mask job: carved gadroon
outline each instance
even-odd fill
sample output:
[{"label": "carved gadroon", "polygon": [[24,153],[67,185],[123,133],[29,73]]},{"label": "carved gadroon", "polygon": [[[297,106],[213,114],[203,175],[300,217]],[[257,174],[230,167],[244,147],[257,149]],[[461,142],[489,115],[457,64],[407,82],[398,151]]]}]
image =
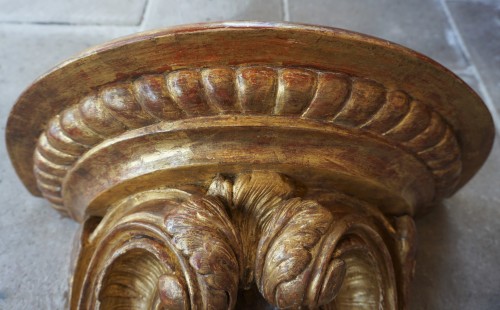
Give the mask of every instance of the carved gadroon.
[{"label": "carved gadroon", "polygon": [[294,117],[319,121],[344,127],[360,129],[378,136],[411,153],[424,163],[432,173],[440,197],[453,187],[459,179],[461,168],[460,150],[452,130],[443,118],[424,103],[414,99],[403,90],[387,88],[383,85],[365,78],[353,78],[344,74],[300,68],[292,68],[255,66],[251,67],[226,67],[179,70],[162,74],[146,75],[131,81],[118,82],[105,86],[53,117],[39,138],[34,157],[34,171],[39,189],[45,197],[57,207],[62,208],[61,188],[63,179],[76,161],[94,145],[128,130],[143,127],[160,122],[204,116],[227,115],[265,115]]},{"label": "carved gadroon", "polygon": [[22,181],[33,194],[45,197],[57,210],[83,223],[76,248],[68,307],[74,309],[248,309],[272,307],[283,309],[407,309],[416,248],[414,217],[427,212],[466,183],[485,161],[493,140],[493,123],[480,98],[458,78],[431,60],[392,43],[341,30],[300,25],[241,22],[190,26],[136,35],[90,50],[40,78],[21,97],[11,113],[7,127],[8,152]]}]

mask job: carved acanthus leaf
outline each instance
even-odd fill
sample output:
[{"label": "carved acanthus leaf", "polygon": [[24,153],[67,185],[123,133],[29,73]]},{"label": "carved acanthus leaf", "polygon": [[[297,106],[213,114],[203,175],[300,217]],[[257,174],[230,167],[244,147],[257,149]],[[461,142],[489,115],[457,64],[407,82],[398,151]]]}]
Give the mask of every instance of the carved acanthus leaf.
[{"label": "carved acanthus leaf", "polygon": [[190,266],[194,269],[198,276],[199,287],[202,291],[203,303],[210,309],[229,309],[234,307],[238,288],[239,274],[239,264],[241,252],[239,237],[226,213],[222,204],[215,199],[208,197],[203,198],[192,198],[174,208],[166,215],[165,220],[166,229],[176,247],[189,261]]},{"label": "carved acanthus leaf", "polygon": [[[317,256],[319,242],[326,236],[332,222],[331,212],[314,201],[303,200],[294,196],[299,195],[300,191],[291,180],[278,173],[258,172],[238,174],[233,182],[219,175],[214,180],[208,191],[209,194],[223,199],[229,207],[232,220],[240,231],[244,256],[244,270],[242,282],[247,289],[254,281],[267,301],[280,308],[299,307],[314,307],[331,302],[339,290],[345,271],[345,266],[341,260],[324,260],[321,267],[317,267],[322,279],[313,284],[310,275],[310,269],[314,267],[313,260]],[[310,290],[318,291],[317,295],[311,298]]]},{"label": "carved acanthus leaf", "polygon": [[[310,264],[316,251],[315,248],[326,234],[332,222],[332,216],[330,212],[315,202],[302,200],[298,197],[284,201],[280,204],[270,218],[264,225],[262,235],[258,245],[256,267],[256,280],[259,288],[265,297],[281,308],[308,306],[312,305],[303,304],[304,293],[302,282],[309,282],[308,277],[300,278],[300,276]],[[344,280],[340,277],[336,279],[340,284]],[[336,292],[330,294],[335,297]]]}]

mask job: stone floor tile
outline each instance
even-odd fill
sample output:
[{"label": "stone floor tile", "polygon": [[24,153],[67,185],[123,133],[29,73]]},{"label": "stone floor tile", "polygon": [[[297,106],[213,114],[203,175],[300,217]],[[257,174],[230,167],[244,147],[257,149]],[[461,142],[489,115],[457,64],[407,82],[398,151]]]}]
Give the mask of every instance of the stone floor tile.
[{"label": "stone floor tile", "polygon": [[488,160],[477,175],[462,189],[450,199],[444,201],[443,205],[417,221],[418,245],[416,275],[413,283],[412,300],[412,309],[500,309],[500,278],[499,274],[500,266],[500,226],[498,222],[500,215],[500,191],[499,182],[500,160],[500,140],[498,137],[493,150]]},{"label": "stone floor tile", "polygon": [[486,87],[497,109],[500,114],[500,0],[488,1],[484,0],[480,1],[452,1],[446,2],[449,8],[456,25],[469,52],[472,61],[478,69]]},{"label": "stone floor tile", "polygon": [[200,0],[186,1],[164,0],[151,0],[145,15],[143,29],[149,29],[191,23],[230,20],[250,20],[281,21],[283,16],[281,0],[244,0],[240,1],[228,0]]},{"label": "stone floor tile", "polygon": [[485,102],[487,95],[484,91],[485,91],[484,87],[481,87],[482,84],[478,79],[474,69],[472,66],[468,66],[470,67],[457,69],[451,68],[451,71],[457,75],[472,88]]},{"label": "stone floor tile", "polygon": [[289,0],[290,21],[317,24],[348,29],[380,37],[409,47],[427,55],[448,67],[457,68],[467,67],[467,62],[459,47],[454,33],[448,21],[440,2],[435,0],[407,0],[403,1],[385,0],[375,1],[341,0],[334,1],[326,0]]},{"label": "stone floor tile", "polygon": [[[68,287],[69,263],[73,237],[79,225],[67,218],[61,219],[45,200],[31,196],[18,179],[7,156],[4,137],[0,141],[0,183],[2,202],[2,214],[0,218],[0,289],[0,309],[64,309]],[[134,31],[135,29],[124,27],[94,27],[11,25],[0,25],[0,92],[2,96],[0,102],[0,136],[5,137],[5,125],[9,111],[20,93],[37,77],[61,61],[88,47]]]},{"label": "stone floor tile", "polygon": [[141,21],[147,0],[108,0],[104,1],[96,0],[52,0],[48,1],[44,0],[0,0],[0,23],[17,23],[62,24],[97,24],[120,25],[138,25]]},{"label": "stone floor tile", "polygon": [[138,31],[136,27],[112,27],[90,26],[63,26],[53,25],[49,26],[29,25],[8,25],[0,23],[0,90],[2,94],[2,102],[1,107],[2,111],[1,116],[3,123],[6,119],[5,111],[7,113],[17,97],[33,80],[53,67],[58,63],[77,54],[83,50],[106,41]]}]

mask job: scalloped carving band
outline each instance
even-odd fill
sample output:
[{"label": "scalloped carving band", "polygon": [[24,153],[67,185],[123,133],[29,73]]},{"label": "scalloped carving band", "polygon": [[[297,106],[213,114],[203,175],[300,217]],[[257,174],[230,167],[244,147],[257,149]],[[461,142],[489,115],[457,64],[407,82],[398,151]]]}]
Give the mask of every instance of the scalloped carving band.
[{"label": "scalloped carving band", "polygon": [[425,164],[436,179],[438,196],[451,192],[459,179],[461,169],[460,150],[452,129],[441,116],[424,103],[400,90],[387,88],[373,80],[349,76],[345,74],[302,68],[270,67],[265,66],[241,66],[177,70],[163,74],[145,75],[131,81],[119,82],[104,86],[93,94],[84,98],[77,104],[69,107],[51,119],[45,132],[40,135],[34,157],[34,170],[39,188],[45,198],[61,208],[63,204],[61,194],[62,181],[70,168],[84,153],[100,142],[129,130],[146,126],[163,121],[174,121],[180,119],[228,114],[283,116],[304,118],[344,127],[360,129],[387,140],[412,154]]}]

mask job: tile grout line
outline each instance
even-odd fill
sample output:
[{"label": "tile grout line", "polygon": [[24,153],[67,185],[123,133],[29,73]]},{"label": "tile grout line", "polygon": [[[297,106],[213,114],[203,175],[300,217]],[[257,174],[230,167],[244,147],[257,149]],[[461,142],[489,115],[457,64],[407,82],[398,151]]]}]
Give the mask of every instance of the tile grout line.
[{"label": "tile grout line", "polygon": [[56,22],[34,21],[0,21],[0,26],[4,25],[13,26],[39,26],[46,27],[44,26],[51,27],[55,26],[72,27],[137,27],[137,23],[133,24],[116,24],[94,23],[82,23],[60,22]]},{"label": "tile grout line", "polygon": [[282,0],[283,18],[284,21],[290,21],[290,15],[289,4],[289,0]]},{"label": "tile grout line", "polygon": [[490,111],[492,117],[494,122],[494,124],[498,134],[500,134],[500,117],[491,97],[483,81],[482,77],[477,68],[474,64],[472,66],[471,64],[472,71],[474,75],[477,79],[479,83],[479,88],[484,97],[483,99],[484,99],[485,104]]},{"label": "tile grout line", "polygon": [[142,28],[143,24],[145,20],[146,14],[147,13],[150,1],[149,0],[145,0],[145,2],[144,7],[142,11],[140,20],[138,24],[135,25],[139,27],[140,28]]},{"label": "tile grout line", "polygon": [[483,100],[489,111],[493,119],[495,128],[498,134],[500,134],[500,117],[491,97],[489,93],[477,68],[472,60],[470,53],[462,37],[462,36],[445,0],[440,0],[441,3],[446,16],[455,34],[458,43],[463,53],[467,57],[467,61],[470,63],[470,67],[474,76],[479,82],[479,89],[483,96]]}]

